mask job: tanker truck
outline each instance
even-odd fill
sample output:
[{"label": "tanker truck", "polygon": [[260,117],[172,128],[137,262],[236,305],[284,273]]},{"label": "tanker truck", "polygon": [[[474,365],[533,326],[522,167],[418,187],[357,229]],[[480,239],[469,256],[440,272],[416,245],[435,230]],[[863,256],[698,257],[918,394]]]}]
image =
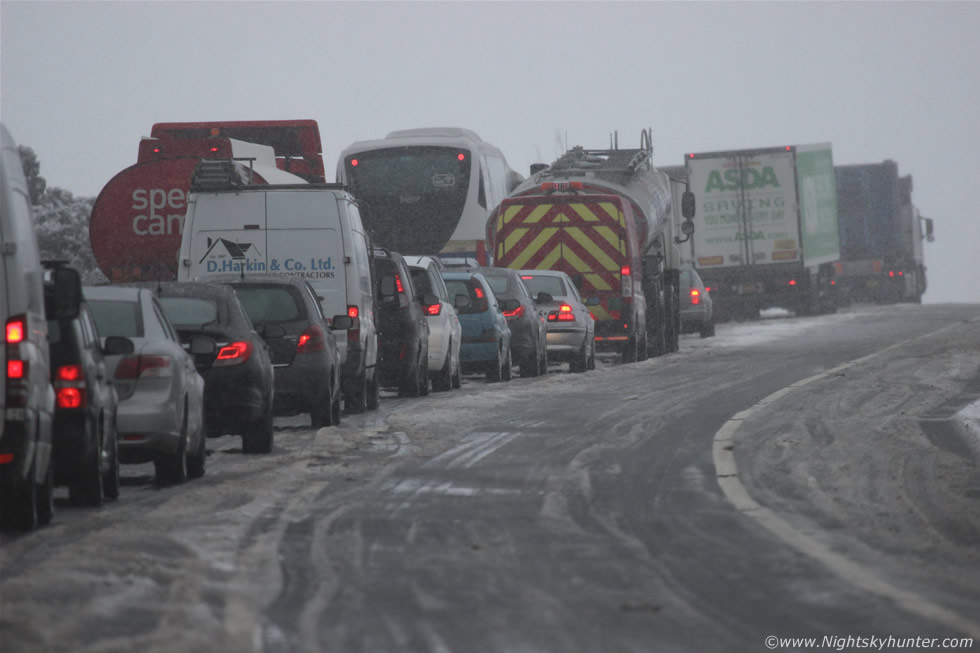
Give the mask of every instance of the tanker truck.
[{"label": "tanker truck", "polygon": [[531,176],[499,204],[487,222],[487,251],[491,253],[494,267],[564,271],[575,281],[585,302],[596,319],[595,336],[597,351],[619,351],[626,363],[677,350],[679,329],[679,238],[674,231],[693,232],[694,197],[688,190],[681,194],[683,221],[674,220],[671,183],[667,175],[653,166],[650,130],[643,130],[639,149],[620,149],[615,136],[607,150],[573,148],[548,167],[532,165]]},{"label": "tanker truck", "polygon": [[318,127],[314,120],[242,121],[195,123],[155,123],[149,137],[141,140],[136,164],[118,173],[103,187],[93,206],[89,227],[91,245],[98,265],[110,282],[121,282],[176,279],[178,252],[192,173],[202,158],[232,158],[251,163],[252,183],[290,183],[323,180],[323,165]]}]

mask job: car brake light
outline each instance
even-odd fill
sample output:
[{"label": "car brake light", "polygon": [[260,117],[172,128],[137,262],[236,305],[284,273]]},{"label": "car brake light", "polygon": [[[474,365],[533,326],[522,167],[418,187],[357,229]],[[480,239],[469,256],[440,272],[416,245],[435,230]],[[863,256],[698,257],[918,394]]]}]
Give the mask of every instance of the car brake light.
[{"label": "car brake light", "polygon": [[575,316],[572,307],[566,303],[560,304],[559,311],[549,313],[548,317],[548,321],[575,321]]},{"label": "car brake light", "polygon": [[519,305],[517,308],[511,311],[504,311],[503,314],[506,318],[511,319],[515,319],[520,317],[524,315],[525,311],[523,305]]},{"label": "car brake light", "polygon": [[480,287],[478,286],[474,286],[475,296],[476,294],[477,299],[483,299],[484,297],[484,293]]},{"label": "car brake light", "polygon": [[431,304],[426,306],[426,314],[429,316],[439,316],[441,313],[442,306],[441,302],[437,302],[439,303]]},{"label": "car brake light", "polygon": [[56,404],[58,408],[71,409],[84,407],[86,398],[85,391],[85,383],[81,367],[77,365],[65,365],[57,368],[55,375]]},{"label": "car brake light", "polygon": [[172,373],[172,361],[169,357],[161,356],[145,356],[133,355],[122,358],[116,367],[115,378],[123,380],[154,377],[159,378],[171,377]]},{"label": "car brake light", "polygon": [[316,325],[311,325],[302,333],[297,344],[296,353],[306,353],[321,352],[326,350],[326,342],[321,329]]},{"label": "car brake light", "polygon": [[404,294],[404,287],[400,275],[396,274],[395,279],[396,289],[399,294]]},{"label": "car brake light", "polygon": [[631,274],[631,270],[629,265],[625,265],[621,267],[621,276],[628,276]]},{"label": "car brake light", "polygon": [[25,332],[25,320],[19,317],[8,320],[6,327],[6,342],[9,344],[16,344],[23,341]]},{"label": "car brake light", "polygon": [[700,292],[696,289],[691,289],[690,294],[690,300],[692,305],[699,305],[700,301]]},{"label": "car brake light", "polygon": [[788,283],[790,286],[794,286],[796,285],[796,281],[795,279],[791,279]]},{"label": "car brake light", "polygon": [[4,453],[0,455],[0,464],[8,464],[14,461],[14,453]]},{"label": "car brake light", "polygon": [[12,380],[15,379],[24,379],[27,366],[27,362],[19,360],[8,360],[7,365],[7,378]]},{"label": "car brake light", "polygon": [[251,343],[247,341],[239,341],[224,346],[219,350],[213,366],[227,366],[240,364],[246,362],[250,357],[252,347]]},{"label": "car brake light", "polygon": [[358,306],[354,305],[349,305],[347,309],[347,313],[349,317],[353,319],[357,319],[359,315],[359,310]]},{"label": "car brake light", "polygon": [[707,286],[706,285],[705,290],[706,292],[710,293],[711,291],[711,287]]}]

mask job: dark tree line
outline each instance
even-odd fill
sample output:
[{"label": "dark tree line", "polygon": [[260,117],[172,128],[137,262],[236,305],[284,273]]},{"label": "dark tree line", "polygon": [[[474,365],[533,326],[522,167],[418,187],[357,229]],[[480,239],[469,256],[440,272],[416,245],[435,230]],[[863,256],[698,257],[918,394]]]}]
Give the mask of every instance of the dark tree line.
[{"label": "dark tree line", "polygon": [[95,262],[89,238],[89,222],[95,198],[75,198],[72,193],[57,187],[48,187],[46,180],[40,174],[40,163],[32,147],[19,146],[19,151],[33,208],[39,247],[43,259],[64,260],[82,274],[83,282],[87,284],[102,283],[107,281]]}]

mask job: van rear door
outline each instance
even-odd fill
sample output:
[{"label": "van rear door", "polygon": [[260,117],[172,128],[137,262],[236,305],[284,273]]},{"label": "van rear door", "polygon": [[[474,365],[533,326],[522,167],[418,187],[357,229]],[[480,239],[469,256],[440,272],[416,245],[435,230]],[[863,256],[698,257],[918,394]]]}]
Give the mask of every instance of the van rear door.
[{"label": "van rear door", "polygon": [[237,192],[201,193],[195,198],[193,221],[190,227],[193,231],[190,241],[190,278],[203,277],[217,275],[259,273],[268,271],[268,250],[266,240],[266,223],[265,192],[238,191]]},{"label": "van rear door", "polygon": [[347,315],[347,294],[344,263],[344,247],[337,196],[330,191],[310,190],[284,190],[267,192],[268,219],[267,242],[269,254],[270,272],[303,278],[308,281],[321,299],[324,316]]}]

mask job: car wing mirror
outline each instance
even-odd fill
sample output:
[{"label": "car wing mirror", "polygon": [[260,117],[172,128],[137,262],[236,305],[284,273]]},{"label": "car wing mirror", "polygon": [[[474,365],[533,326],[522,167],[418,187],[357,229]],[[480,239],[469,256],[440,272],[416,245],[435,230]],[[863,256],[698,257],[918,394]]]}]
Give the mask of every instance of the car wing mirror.
[{"label": "car wing mirror", "polygon": [[216,341],[211,337],[199,335],[195,335],[190,337],[189,346],[189,352],[193,355],[208,355],[212,354],[216,351],[217,347]]},{"label": "car wing mirror", "polygon": [[509,312],[516,310],[520,307],[520,300],[513,298],[503,300],[500,304],[500,310]]},{"label": "car wing mirror", "polygon": [[263,339],[270,338],[282,338],[285,334],[285,330],[281,325],[273,323],[259,323],[254,325],[254,329]]},{"label": "car wing mirror", "polygon": [[353,319],[348,315],[340,314],[334,316],[330,321],[330,326],[332,330],[340,330],[353,328]]},{"label": "car wing mirror", "polygon": [[106,355],[119,355],[130,354],[134,352],[135,348],[133,341],[128,338],[120,336],[108,336],[105,340],[102,352]]}]

